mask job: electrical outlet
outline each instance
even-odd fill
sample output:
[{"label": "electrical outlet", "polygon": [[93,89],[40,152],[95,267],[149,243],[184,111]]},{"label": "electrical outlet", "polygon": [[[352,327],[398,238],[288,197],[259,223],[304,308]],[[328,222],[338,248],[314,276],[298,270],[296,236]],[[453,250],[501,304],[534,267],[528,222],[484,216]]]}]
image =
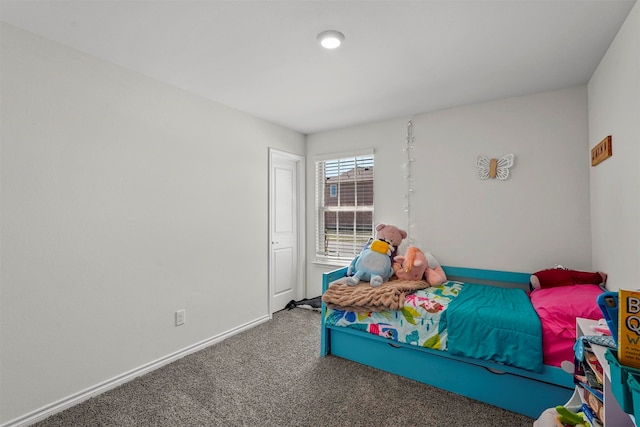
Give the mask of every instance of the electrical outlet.
[{"label": "electrical outlet", "polygon": [[187,310],[183,309],[175,312],[175,325],[178,326],[182,325],[185,323],[186,317],[186,311]]}]

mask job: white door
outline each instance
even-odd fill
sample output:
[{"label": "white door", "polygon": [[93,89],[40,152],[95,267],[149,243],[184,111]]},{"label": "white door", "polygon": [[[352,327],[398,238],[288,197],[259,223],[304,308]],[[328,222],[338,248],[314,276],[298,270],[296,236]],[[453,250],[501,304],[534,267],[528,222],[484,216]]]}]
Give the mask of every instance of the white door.
[{"label": "white door", "polygon": [[270,148],[270,239],[269,280],[269,310],[271,314],[284,308],[289,301],[302,299],[304,292],[304,278],[302,234],[304,220],[302,216],[302,209],[304,197],[304,159],[299,156],[275,150]]}]

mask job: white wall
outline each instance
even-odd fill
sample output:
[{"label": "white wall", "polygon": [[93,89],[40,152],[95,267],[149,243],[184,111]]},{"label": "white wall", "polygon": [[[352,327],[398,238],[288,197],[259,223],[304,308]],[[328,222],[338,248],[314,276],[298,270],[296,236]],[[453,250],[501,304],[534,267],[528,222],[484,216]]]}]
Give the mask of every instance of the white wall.
[{"label": "white wall", "polygon": [[[304,155],[304,136],[260,120],[3,24],[2,28],[1,267],[1,360],[0,425],[166,356],[254,321],[267,318],[268,220],[268,146]],[[174,327],[174,311],[186,308],[186,325]]]},{"label": "white wall", "polygon": [[640,79],[640,5],[636,4],[629,15],[588,84],[589,116],[589,146],[593,147],[608,135],[612,135],[612,157],[590,169],[591,206],[593,253],[593,268],[609,273],[607,287],[613,290],[621,288],[632,289],[640,288]]},{"label": "white wall", "polygon": [[[589,160],[586,86],[502,100],[420,115],[413,118],[415,147],[413,151],[414,201],[412,208],[415,227],[408,227],[404,205],[407,119],[392,120],[307,136],[307,194],[314,194],[312,174],[315,156],[363,147],[374,147],[376,156],[375,185],[376,222],[390,223],[412,230],[415,243],[423,249],[431,252],[445,265],[530,272],[560,264],[577,269],[591,270],[591,241],[589,211]],[[516,162],[507,181],[490,180],[482,181],[476,177],[474,164],[477,155],[498,158],[508,153],[516,154]],[[333,267],[314,264],[314,200],[310,197],[307,204],[308,243],[307,294],[321,294],[320,274]]]},{"label": "white wall", "polygon": [[[2,24],[1,194],[0,325],[0,425],[170,354],[267,316],[267,146],[303,155],[305,137]],[[434,253],[444,264],[531,272],[558,263],[574,268],[606,270],[612,290],[636,282],[640,272],[639,116],[640,106],[640,9],[637,4],[588,85],[588,115],[585,87],[509,99],[414,116],[415,156],[414,238],[421,247]],[[320,295],[320,273],[333,267],[314,264],[313,156],[373,146],[376,150],[376,221],[407,226],[404,209],[406,117],[308,136],[307,158],[308,268],[307,296]],[[509,181],[478,181],[473,164],[478,153],[496,158],[511,151],[518,157]],[[589,166],[589,149],[609,133],[613,135],[614,156],[595,168]],[[173,327],[173,311],[187,308],[187,324]],[[244,259],[253,259],[250,282],[233,280],[247,275]],[[234,311],[238,294],[243,294],[246,310]],[[236,197],[240,188],[246,197]]]}]

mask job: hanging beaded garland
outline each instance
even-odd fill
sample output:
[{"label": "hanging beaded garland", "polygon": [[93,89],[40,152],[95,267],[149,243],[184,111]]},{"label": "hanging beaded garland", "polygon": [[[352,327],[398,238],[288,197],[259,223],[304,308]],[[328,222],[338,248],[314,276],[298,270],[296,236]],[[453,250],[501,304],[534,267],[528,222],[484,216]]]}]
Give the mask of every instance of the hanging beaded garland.
[{"label": "hanging beaded garland", "polygon": [[414,180],[412,173],[412,165],[415,161],[413,153],[414,144],[413,131],[413,125],[412,120],[409,120],[407,124],[407,130],[406,145],[403,150],[406,154],[406,162],[404,165],[405,172],[406,188],[404,208],[407,219],[407,243],[410,245],[415,245],[414,237],[414,233],[413,233],[415,225],[413,220],[412,211],[412,202],[414,190],[413,186]]}]

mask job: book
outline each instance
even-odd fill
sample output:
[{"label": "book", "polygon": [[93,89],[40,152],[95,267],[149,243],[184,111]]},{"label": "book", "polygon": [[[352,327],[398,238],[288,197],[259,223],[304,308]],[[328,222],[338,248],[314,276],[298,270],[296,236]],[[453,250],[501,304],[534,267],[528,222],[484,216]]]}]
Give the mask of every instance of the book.
[{"label": "book", "polygon": [[619,295],[618,348],[618,360],[622,365],[638,369],[640,369],[640,291],[636,290],[629,290],[619,289]]},{"label": "book", "polygon": [[582,399],[586,401],[586,392],[593,396],[601,402],[605,401],[604,400],[604,396],[602,390],[595,389],[591,387],[586,383],[582,382],[579,382],[578,385],[584,390],[585,394]]},{"label": "book", "polygon": [[599,384],[603,384],[603,369],[595,354],[589,351],[585,351],[584,358],[585,356],[585,360],[591,369]]},{"label": "book", "polygon": [[584,392],[583,399],[585,403],[591,410],[594,416],[601,422],[604,420],[604,406],[601,393],[599,397],[593,392],[595,391],[584,386],[583,390]]},{"label": "book", "polygon": [[574,382],[578,384],[582,383],[590,387],[601,391],[603,387],[603,370],[594,353],[589,348],[585,347],[584,356],[584,361],[579,361],[574,358]]}]

